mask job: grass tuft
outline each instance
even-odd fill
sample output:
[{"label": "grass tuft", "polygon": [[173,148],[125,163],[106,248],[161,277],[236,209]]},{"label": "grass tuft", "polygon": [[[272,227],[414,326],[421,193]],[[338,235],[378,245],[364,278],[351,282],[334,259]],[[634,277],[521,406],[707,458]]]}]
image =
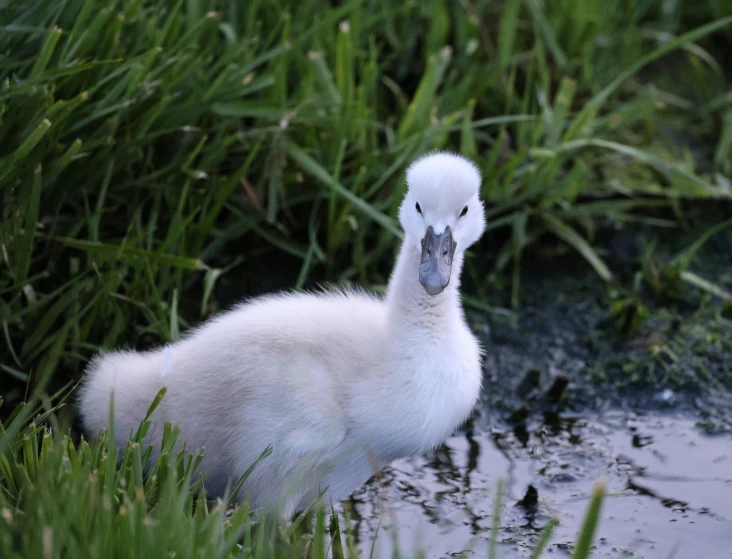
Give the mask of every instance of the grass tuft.
[{"label": "grass tuft", "polygon": [[[731,39],[732,15],[709,7],[706,12],[681,4],[674,20],[648,4],[641,10],[622,0],[606,3],[472,2],[453,6],[441,1],[381,5],[355,0],[325,10],[319,2],[252,2],[244,9],[220,0],[206,6],[183,1],[106,3],[96,0],[58,3],[44,2],[10,4],[0,15],[0,85],[0,175],[2,206],[0,293],[7,359],[0,357],[1,374],[21,379],[53,375],[56,388],[77,376],[92,353],[102,348],[173,339],[192,322],[216,310],[221,285],[233,273],[247,285],[257,281],[255,263],[266,260],[288,262],[282,285],[303,287],[314,281],[353,282],[379,287],[388,279],[388,257],[401,236],[395,217],[404,190],[403,171],[416,156],[432,149],[462,150],[476,160],[484,174],[490,231],[486,242],[498,248],[495,273],[511,270],[514,306],[520,304],[520,261],[546,232],[580,253],[605,281],[616,276],[592,243],[597,228],[639,218],[669,227],[669,221],[646,215],[653,203],[666,203],[678,212],[696,199],[730,199],[730,100],[717,46]],[[709,146],[701,151],[673,139],[691,134]],[[470,278],[486,277],[478,259],[468,259]],[[476,300],[488,297],[489,281],[475,281]],[[5,403],[18,402],[24,390],[17,383]]]},{"label": "grass tuft", "polygon": [[[546,238],[581,255],[605,282],[619,282],[611,261],[595,245],[597,232],[634,221],[665,228],[686,227],[688,210],[704,199],[728,205],[732,196],[732,100],[725,54],[732,45],[732,8],[726,2],[650,2],[566,0],[347,2],[296,1],[140,0],[7,1],[0,12],[0,323],[0,419],[0,547],[3,557],[129,556],[144,548],[146,556],[266,557],[326,549],[326,535],[348,533],[319,512],[314,540],[278,535],[274,525],[258,524],[245,506],[226,519],[223,505],[203,506],[201,494],[187,488],[199,457],[171,452],[177,431],[167,429],[164,454],[146,477],[142,470],[148,451],[133,439],[122,454],[119,470],[105,441],[76,445],[66,430],[71,413],[59,403],[93,354],[103,348],[163,344],[235,299],[268,287],[305,287],[315,281],[356,282],[379,290],[387,280],[392,251],[402,236],[395,217],[404,192],[403,171],[416,156],[435,149],[460,150],[476,161],[483,173],[489,228],[484,242],[465,261],[473,286],[465,301],[473,310],[511,316],[487,303],[496,282],[509,285],[513,306],[521,305],[521,265]],[[730,223],[721,222],[661,270],[649,254],[643,276],[656,292],[672,298],[682,282],[729,302],[731,293],[689,269],[699,246]],[[617,303],[616,316],[630,331],[645,312],[631,299]],[[574,555],[588,554],[593,532],[584,531]],[[488,267],[483,256],[490,247],[496,255]],[[333,551],[349,556],[349,546]]]},{"label": "grass tuft", "polygon": [[[21,413],[0,424],[0,441],[7,442],[0,455],[0,554],[6,558],[84,556],[101,554],[106,557],[191,558],[201,557],[214,558],[330,557],[355,558],[364,555],[356,546],[346,514],[328,513],[322,503],[316,503],[283,530],[270,516],[251,511],[245,502],[232,510],[231,499],[255,467],[265,467],[271,448],[266,450],[223,499],[209,500],[196,473],[203,457],[176,447],[179,431],[167,424],[162,437],[159,457],[150,462],[152,448],[146,445],[145,438],[151,425],[150,416],[165,394],[163,389],[119,456],[113,444],[113,432],[102,431],[96,441],[75,443],[69,435],[56,432],[47,424],[48,414],[36,414],[29,424]],[[598,485],[594,491],[573,557],[579,559],[588,558],[605,486]],[[501,482],[496,494],[490,556],[496,556],[503,488]],[[534,555],[538,557],[547,544],[557,520],[551,520],[543,531]]]}]

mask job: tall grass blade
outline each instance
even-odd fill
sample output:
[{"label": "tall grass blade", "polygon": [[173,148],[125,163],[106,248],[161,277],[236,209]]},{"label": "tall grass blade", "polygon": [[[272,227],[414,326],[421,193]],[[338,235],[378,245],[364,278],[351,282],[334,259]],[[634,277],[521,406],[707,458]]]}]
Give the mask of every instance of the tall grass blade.
[{"label": "tall grass blade", "polygon": [[601,508],[606,491],[606,486],[605,482],[598,482],[593,489],[587,511],[585,515],[582,527],[579,533],[578,540],[572,555],[572,559],[586,559],[590,557],[592,544],[597,527],[599,525]]},{"label": "tall grass blade", "polygon": [[573,247],[588,261],[603,280],[608,281],[612,280],[612,274],[607,266],[588,242],[573,229],[563,222],[548,213],[543,213],[542,218],[549,230]]},{"label": "tall grass blade", "polygon": [[565,134],[564,140],[568,141],[576,138],[593,118],[607,99],[617,91],[624,82],[649,64],[667,54],[705,37],[727,26],[732,24],[732,16],[728,16],[699,27],[683,34],[651,52],[639,58],[624,69],[606,86],[591,98],[580,113],[576,117],[572,125]]},{"label": "tall grass blade", "polygon": [[434,103],[437,91],[442,82],[444,76],[452,57],[452,47],[446,46],[441,49],[439,53],[430,57],[427,64],[427,68],[420,82],[414,97],[408,107],[405,114],[400,123],[397,133],[397,138],[401,143],[419,127],[423,127]]},{"label": "tall grass blade", "polygon": [[523,0],[508,0],[504,3],[502,16],[500,21],[498,41],[498,57],[501,71],[505,71],[513,54],[518,22],[518,17]]},{"label": "tall grass blade", "polygon": [[357,196],[344,187],[337,181],[319,164],[311,157],[300,148],[290,143],[286,143],[285,149],[288,154],[304,171],[332,189],[338,195],[358,209],[365,215],[379,224],[399,238],[402,238],[402,232],[394,223],[391,219]]},{"label": "tall grass blade", "polygon": [[551,517],[542,531],[539,539],[531,555],[530,559],[541,559],[542,555],[550,540],[554,530],[559,523],[558,519],[555,517]]}]

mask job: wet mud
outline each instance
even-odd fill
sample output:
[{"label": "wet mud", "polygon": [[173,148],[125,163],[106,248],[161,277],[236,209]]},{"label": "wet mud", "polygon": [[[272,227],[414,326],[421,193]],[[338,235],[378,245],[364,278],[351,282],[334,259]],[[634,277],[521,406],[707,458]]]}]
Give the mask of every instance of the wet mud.
[{"label": "wet mud", "polygon": [[[367,557],[374,545],[375,557],[390,556],[396,546],[409,558],[421,550],[429,557],[488,557],[498,480],[506,480],[497,538],[498,557],[530,557],[541,531],[552,516],[560,520],[543,558],[569,558],[594,485],[599,478],[607,480],[609,496],[604,501],[593,557],[683,559],[732,557],[732,315],[722,301],[690,286],[677,299],[660,299],[643,287],[634,294],[645,313],[632,332],[625,328],[621,317],[612,313],[614,303],[629,296],[602,282],[580,262],[566,259],[553,267],[541,262],[522,277],[522,303],[512,320],[496,320],[470,309],[467,315],[487,350],[483,397],[470,423],[430,456],[398,461],[346,502],[354,534]],[[710,246],[695,268],[727,290],[732,289],[732,258],[726,258],[724,242]],[[616,246],[614,250],[629,282],[640,261]]]}]

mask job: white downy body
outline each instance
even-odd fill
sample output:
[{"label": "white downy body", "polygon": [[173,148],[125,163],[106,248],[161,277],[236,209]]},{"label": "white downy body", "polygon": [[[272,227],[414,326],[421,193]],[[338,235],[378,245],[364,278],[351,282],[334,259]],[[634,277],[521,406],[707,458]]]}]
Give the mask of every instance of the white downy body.
[{"label": "white downy body", "polygon": [[[167,394],[151,418],[153,423],[148,438],[157,454],[164,421],[177,425],[188,450],[206,449],[202,468],[209,496],[219,495],[253,464],[270,443],[274,452],[254,469],[238,497],[248,498],[253,509],[274,504],[285,517],[309,505],[323,489],[325,499],[335,501],[348,497],[378,470],[398,458],[428,451],[443,442],[469,415],[478,398],[481,385],[481,349],[465,321],[459,298],[459,280],[464,250],[479,238],[484,228],[483,207],[478,197],[480,178],[472,163],[458,156],[438,152],[416,161],[407,172],[408,190],[399,215],[406,234],[384,300],[357,290],[268,296],[252,300],[203,324],[175,343],[151,352],[116,351],[99,356],[91,364],[81,391],[80,409],[85,430],[91,437],[108,424],[110,397],[114,393],[115,434],[120,448],[137,428],[158,391],[165,385]],[[421,242],[428,225],[440,232],[450,226],[457,244],[449,285],[438,295],[429,295],[419,281]]]}]

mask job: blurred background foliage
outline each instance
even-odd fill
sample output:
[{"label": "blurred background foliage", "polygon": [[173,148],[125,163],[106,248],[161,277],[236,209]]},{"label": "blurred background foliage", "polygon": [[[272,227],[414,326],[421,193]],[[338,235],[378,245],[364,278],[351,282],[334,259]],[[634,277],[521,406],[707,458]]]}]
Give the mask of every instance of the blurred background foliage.
[{"label": "blurred background foliage", "polygon": [[7,0],[0,5],[0,198],[2,205],[0,292],[0,376],[6,404],[21,400],[29,384],[40,392],[77,379],[89,357],[101,347],[146,346],[174,338],[233,298],[281,287],[303,288],[315,281],[356,282],[379,290],[386,283],[400,232],[395,217],[404,190],[403,171],[412,159],[432,149],[451,149],[474,159],[483,170],[489,232],[468,260],[466,272],[474,305],[488,304],[492,288],[505,282],[513,305],[519,305],[521,258],[543,238],[578,251],[602,278],[611,282],[614,273],[594,244],[597,230],[638,220],[659,227],[683,227],[686,209],[704,199],[728,203],[732,195],[732,94],[729,85],[732,38],[732,3],[724,0],[553,0],[406,0],[402,2],[298,0],[210,1]]}]

